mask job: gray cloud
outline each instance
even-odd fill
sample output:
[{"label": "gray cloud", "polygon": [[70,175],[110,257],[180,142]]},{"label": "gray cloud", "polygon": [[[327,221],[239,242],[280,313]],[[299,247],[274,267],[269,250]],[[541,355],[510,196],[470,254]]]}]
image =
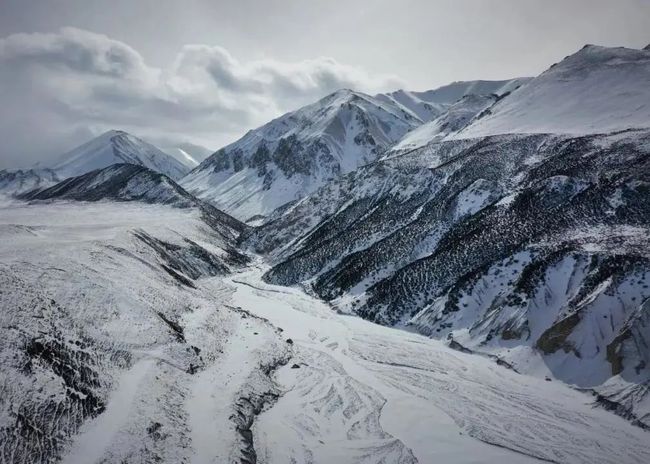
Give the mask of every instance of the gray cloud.
[{"label": "gray cloud", "polygon": [[160,68],[148,65],[140,54],[130,46],[107,36],[75,28],[64,28],[56,33],[14,34],[0,40],[0,95],[4,104],[0,108],[0,136],[4,142],[0,150],[0,168],[29,166],[36,161],[44,161],[92,135],[111,128],[121,128],[152,140],[177,140],[215,148],[280,114],[311,102],[341,87],[349,87],[368,92],[375,92],[399,86],[401,82],[394,76],[371,75],[358,67],[342,64],[331,58],[318,58],[293,62],[273,60],[239,61],[221,46],[185,45],[168,67]]},{"label": "gray cloud", "polygon": [[55,34],[44,34],[40,33],[26,34],[14,34],[0,41],[0,60],[8,64],[21,66],[32,65],[51,67],[66,68],[70,71],[124,78],[144,78],[149,71],[140,55],[126,44],[113,40],[106,36],[74,28],[68,27]]}]

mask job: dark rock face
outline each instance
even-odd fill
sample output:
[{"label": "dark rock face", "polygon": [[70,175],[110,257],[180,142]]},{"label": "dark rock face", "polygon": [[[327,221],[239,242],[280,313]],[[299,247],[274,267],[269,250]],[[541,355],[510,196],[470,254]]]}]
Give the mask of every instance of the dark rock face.
[{"label": "dark rock face", "polygon": [[174,206],[185,207],[191,206],[194,198],[168,177],[142,166],[131,164],[115,164],[103,169],[96,170],[80,176],[69,178],[45,190],[23,194],[22,198],[30,200],[67,199],[85,201],[96,201],[107,199],[122,201],[136,200],[151,203],[169,204]]},{"label": "dark rock face", "polygon": [[168,243],[152,236],[141,230],[134,233],[135,237],[154,250],[163,263],[162,265],[165,270],[183,285],[194,287],[192,281],[201,277],[223,275],[230,274],[230,266],[239,267],[248,263],[249,258],[230,247],[225,248],[227,254],[224,258],[216,256],[191,240],[184,238],[185,246]]},{"label": "dark rock face", "polygon": [[[180,208],[196,208],[200,210],[205,222],[227,241],[233,242],[248,226],[227,214],[193,196],[168,177],[142,166],[131,164],[116,164],[103,169],[95,170],[81,176],[69,178],[47,189],[24,193],[18,197],[25,200],[62,200],[95,201],[107,200],[118,201],[138,201],[143,203],[169,205]],[[232,257],[238,254],[232,249]]]},{"label": "dark rock face", "polygon": [[650,334],[645,324],[650,288],[650,132],[629,131],[613,134],[572,138],[546,135],[512,135],[441,143],[369,165],[314,193],[295,207],[274,213],[264,224],[246,237],[246,245],[259,252],[268,253],[275,264],[265,277],[269,282],[288,285],[311,280],[314,292],[339,307],[381,324],[408,323],[421,332],[436,337],[465,333],[464,345],[472,349],[499,353],[509,346],[528,345],[545,356],[564,356],[565,367],[548,364],[558,378],[580,384],[597,385],[617,373],[641,383],[650,377],[648,370]]}]

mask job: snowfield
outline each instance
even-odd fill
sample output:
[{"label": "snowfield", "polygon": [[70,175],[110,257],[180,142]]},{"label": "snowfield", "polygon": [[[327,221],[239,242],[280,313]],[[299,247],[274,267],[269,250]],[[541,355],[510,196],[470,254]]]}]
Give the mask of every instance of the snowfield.
[{"label": "snowfield", "polygon": [[234,255],[228,237],[207,224],[197,209],[120,202],[23,204],[4,203],[0,212],[0,394],[0,462],[118,463],[122,462],[243,463],[483,463],[487,462],[632,463],[650,462],[650,434],[621,418],[594,405],[592,396],[556,382],[518,374],[489,359],[454,351],[439,341],[338,313],[301,290],[262,283],[266,264],[256,257],[249,264]]},{"label": "snowfield", "polygon": [[650,50],[639,50],[620,47],[606,47],[586,45],[583,49],[567,57],[538,76],[524,84],[491,108],[484,117],[478,119],[464,130],[454,136],[458,138],[468,138],[498,134],[529,133],[586,134],[604,133],[633,128],[646,128],[650,119]]}]

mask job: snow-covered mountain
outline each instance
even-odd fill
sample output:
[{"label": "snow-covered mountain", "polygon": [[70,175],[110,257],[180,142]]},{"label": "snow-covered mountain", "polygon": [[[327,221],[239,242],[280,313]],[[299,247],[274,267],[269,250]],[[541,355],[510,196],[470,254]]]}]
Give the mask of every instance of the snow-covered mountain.
[{"label": "snow-covered mountain", "polygon": [[122,131],[113,130],[105,133],[78,147],[62,155],[47,168],[38,167],[30,169],[18,170],[6,170],[0,171],[0,193],[8,195],[19,195],[32,191],[40,190],[54,185],[64,179],[82,175],[94,170],[103,168],[116,164],[126,163],[134,165],[146,167],[174,179],[179,179],[191,169],[191,162],[182,163],[172,156],[163,152],[154,146],[132,135]]},{"label": "snow-covered mountain", "polygon": [[200,197],[211,201],[219,208],[243,220],[259,215],[266,215],[281,205],[301,198],[329,181],[375,159],[410,130],[421,124],[420,120],[408,111],[359,92],[341,90],[324,98],[317,102],[285,115],[249,132],[239,140],[219,150],[180,181],[187,190]]},{"label": "snow-covered mountain", "polygon": [[314,292],[344,312],[355,313],[382,324],[412,327],[427,335],[453,341],[470,350],[497,357],[521,372],[558,379],[606,393],[625,415],[650,427],[650,358],[648,324],[650,293],[650,152],[650,131],[631,131],[609,135],[578,138],[542,135],[511,135],[437,143],[363,167],[270,216],[266,224],[255,230],[247,242],[253,251],[267,254],[275,265],[264,277],[269,282],[283,285],[308,284]]},{"label": "snow-covered mountain", "polygon": [[439,116],[408,133],[396,144],[389,151],[386,156],[392,156],[396,153],[421,147],[433,142],[442,140],[460,131],[470,124],[475,117],[479,116],[496,102],[500,97],[495,94],[484,95],[474,94],[470,94],[462,97],[442,112]]},{"label": "snow-covered mountain", "polygon": [[24,194],[21,198],[29,200],[65,199],[85,201],[96,201],[104,199],[123,201],[139,200],[149,203],[171,204],[176,206],[187,207],[193,204],[197,201],[172,180],[165,175],[139,165],[123,163],[125,164],[114,164],[102,169],[94,170],[82,175],[68,178],[54,186],[41,190]]},{"label": "snow-covered mountain", "polygon": [[[437,119],[408,134],[387,157],[332,182],[299,201],[273,213],[246,241],[252,250],[266,254],[275,265],[264,278],[277,285],[306,284],[341,311],[354,313],[386,325],[410,326],[427,335],[449,340],[451,345],[493,356],[521,371],[597,390],[601,404],[644,426],[650,426],[650,335],[647,330],[650,277],[650,188],[650,116],[647,112],[647,51],[587,47],[508,95],[464,97]],[[530,124],[553,108],[546,125],[525,132],[552,130],[553,134],[522,134],[522,123]],[[501,135],[467,138],[490,121],[499,121]],[[511,108],[528,111],[508,120]],[[569,134],[578,131],[608,133],[580,136]]]},{"label": "snow-covered mountain", "polygon": [[377,99],[399,106],[411,112],[424,122],[431,121],[445,112],[450,106],[466,96],[475,95],[494,95],[501,96],[514,90],[531,79],[529,78],[518,78],[509,80],[493,81],[480,80],[455,82],[432,90],[420,92],[402,90],[376,95]]},{"label": "snow-covered mountain", "polygon": [[53,185],[63,179],[56,171],[49,169],[19,169],[15,170],[4,170],[0,171],[0,193],[11,195],[22,194],[34,190],[38,190]]},{"label": "snow-covered mountain", "polygon": [[[436,115],[433,120],[410,132],[391,149],[391,153],[422,147],[428,143],[453,138],[472,138],[498,134],[519,133],[595,134],[634,128],[644,128],[650,126],[650,78],[650,53],[646,50],[638,50],[623,48],[611,48],[588,45],[578,52],[564,59],[537,77],[504,81],[502,88],[478,80],[476,85],[468,87],[468,93]],[[466,88],[459,83],[433,91],[446,95],[457,96]]]},{"label": "snow-covered mountain", "polygon": [[125,163],[143,166],[166,175],[171,178],[177,180],[184,176],[189,171],[188,167],[173,157],[141,139],[123,131],[111,130],[61,156],[58,161],[52,163],[51,169],[55,171],[63,178],[81,175],[96,169],[100,169],[114,164]]},{"label": "snow-covered mountain", "polygon": [[511,93],[492,108],[487,113],[456,136],[466,138],[505,133],[550,133],[583,134],[601,133],[630,128],[644,128],[650,126],[650,51],[619,47],[615,48],[587,45],[583,49],[559,62],[543,73]]},{"label": "snow-covered mountain", "polygon": [[[532,80],[456,83],[427,93],[400,92],[372,97],[346,89],[268,123],[209,157],[178,183],[164,172],[170,165],[135,138],[117,132],[57,163],[57,171],[0,173],[0,182],[20,191],[23,200],[0,203],[0,460],[13,462],[350,463],[498,463],[636,464],[650,460],[650,120],[647,116],[647,51],[587,47]],[[263,213],[253,228],[212,205],[220,205],[243,220]],[[81,174],[56,183],[60,172]]]}]

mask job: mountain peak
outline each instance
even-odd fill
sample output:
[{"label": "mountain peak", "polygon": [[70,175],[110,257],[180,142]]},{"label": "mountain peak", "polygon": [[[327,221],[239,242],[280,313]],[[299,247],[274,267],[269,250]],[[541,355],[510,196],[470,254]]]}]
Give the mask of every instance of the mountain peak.
[{"label": "mountain peak", "polygon": [[362,93],[353,90],[348,88],[342,88],[322,98],[320,101],[322,104],[327,105],[338,103],[343,103],[351,101],[358,98],[362,98],[366,96]]},{"label": "mountain peak", "polygon": [[76,176],[117,163],[128,163],[147,167],[167,175],[173,179],[179,179],[188,172],[188,168],[176,159],[140,138],[121,130],[110,130],[65,154],[59,160],[53,164],[52,168],[63,177],[69,177]]},{"label": "mountain peak", "polygon": [[644,50],[624,47],[610,47],[588,44],[573,54],[568,56],[558,64],[565,65],[572,65],[578,63],[588,62],[591,66],[601,63],[606,64],[623,65],[628,62],[642,60],[647,60],[647,55]]},{"label": "mountain peak", "polygon": [[395,104],[344,87],[316,102],[284,115],[248,133],[239,140],[223,148],[208,158],[182,180],[182,185],[192,193],[213,202],[220,208],[242,219],[269,213],[277,207],[298,199],[320,187],[326,182],[372,161],[419,124],[421,120]]},{"label": "mountain peak", "polygon": [[131,134],[123,130],[115,129],[110,129],[96,137],[92,140],[101,141],[106,141],[110,143],[114,138],[120,138],[131,137],[134,139],[140,140],[138,138]]},{"label": "mountain peak", "polygon": [[331,95],[344,96],[355,94],[356,96],[357,92],[349,88],[342,88],[332,93]]},{"label": "mountain peak", "polygon": [[565,58],[490,108],[490,113],[477,120],[457,135],[463,138],[469,138],[508,133],[556,133],[581,135],[650,127],[650,107],[639,103],[650,101],[650,88],[646,85],[650,75],[650,57],[647,51],[622,47],[607,47],[589,44]]},{"label": "mountain peak", "polygon": [[112,136],[119,135],[123,136],[126,135],[132,135],[127,132],[123,130],[117,129],[112,129],[107,131],[102,135],[108,135]]}]

